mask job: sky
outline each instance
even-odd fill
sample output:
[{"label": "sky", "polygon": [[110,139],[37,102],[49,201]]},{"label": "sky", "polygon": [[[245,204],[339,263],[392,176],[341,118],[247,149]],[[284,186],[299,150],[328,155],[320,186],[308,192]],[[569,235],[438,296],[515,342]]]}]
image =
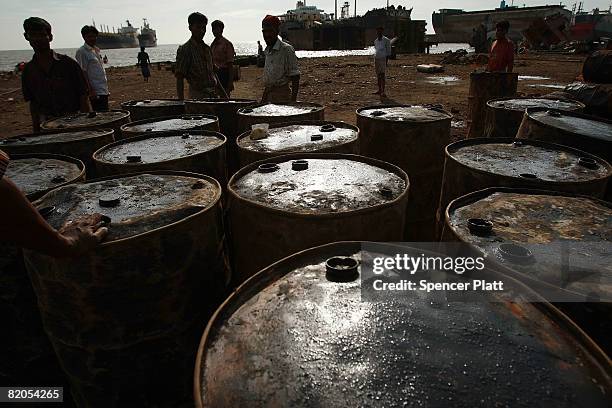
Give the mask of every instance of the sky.
[{"label": "sky", "polygon": [[[94,20],[98,24],[118,27],[128,18],[137,27],[141,26],[143,18],[147,18],[152,28],[157,29],[158,44],[176,44],[185,42],[188,38],[187,17],[192,11],[198,11],[206,15],[210,22],[215,19],[221,19],[225,24],[225,36],[234,42],[259,40],[261,36],[260,27],[261,19],[267,14],[281,14],[295,7],[295,0],[222,0],[211,2],[200,0],[102,0],[98,1],[56,0],[0,0],[0,50],[20,50],[29,48],[29,44],[24,40],[22,25],[24,19],[30,16],[38,16],[46,19],[52,25],[54,38],[52,46],[56,48],[73,48],[81,45],[80,28]],[[434,2],[430,0],[396,1],[390,0],[389,4],[401,5],[413,8],[412,19],[425,19],[428,23],[428,32],[434,32],[431,23],[431,12],[441,8],[462,8],[466,10],[491,9],[499,6],[499,0],[438,0]],[[384,7],[387,0],[358,0],[357,5],[357,14],[364,14],[368,9]],[[334,13],[334,0],[307,0],[307,5],[315,5],[329,13]],[[586,11],[593,8],[608,9],[612,0],[584,0]],[[530,6],[547,4],[547,0],[515,0],[515,5],[525,5]],[[208,30],[205,41],[210,42],[213,36]],[[564,3],[570,10],[574,0]],[[351,15],[353,11],[354,0],[351,0]],[[338,8],[342,4],[345,0],[338,0]],[[552,1],[548,4],[559,4]]]}]

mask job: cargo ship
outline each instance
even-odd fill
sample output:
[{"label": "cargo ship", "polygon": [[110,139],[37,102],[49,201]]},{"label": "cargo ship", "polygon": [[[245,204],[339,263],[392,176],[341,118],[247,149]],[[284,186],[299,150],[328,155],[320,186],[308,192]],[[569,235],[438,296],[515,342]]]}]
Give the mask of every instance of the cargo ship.
[{"label": "cargo ship", "polygon": [[461,9],[442,9],[432,14],[432,22],[435,33],[435,38],[438,42],[451,43],[470,43],[475,31],[483,26],[489,37],[493,36],[497,22],[507,20],[510,24],[509,38],[516,42],[523,40],[523,32],[529,28],[535,20],[543,20],[555,16],[571,20],[573,14],[562,5],[551,5],[528,7],[509,6],[502,0],[499,8],[480,11],[465,11]]},{"label": "cargo ship", "polygon": [[302,1],[298,1],[295,9],[289,10],[283,15],[278,16],[282,23],[280,29],[281,38],[293,45],[296,50],[344,50],[363,49],[372,45],[376,35],[376,28],[382,25],[385,29],[385,35],[390,38],[396,38],[396,51],[402,53],[423,52],[425,41],[426,22],[422,20],[411,20],[411,14],[412,10],[405,7],[392,5],[384,8],[370,10],[362,16],[357,16],[355,12],[351,13],[349,2],[344,2],[339,13],[328,13],[314,5],[307,5]]},{"label": "cargo ship", "polygon": [[575,40],[584,41],[597,41],[603,38],[612,38],[612,6],[607,10],[603,10],[595,9],[590,13],[582,11],[583,4],[582,1],[574,15],[571,28],[571,38]]},{"label": "cargo ship", "polygon": [[102,26],[100,27],[96,45],[101,49],[128,48],[136,48],[139,46],[138,37],[138,30],[132,26],[128,19],[126,21],[127,26],[121,26],[115,31],[114,26],[111,32],[107,26]]},{"label": "cargo ship", "polygon": [[156,47],[157,45],[156,31],[153,29],[151,29],[147,19],[143,19],[143,25],[140,30],[140,34],[138,35],[138,39],[140,47],[144,47],[148,48],[152,47]]}]

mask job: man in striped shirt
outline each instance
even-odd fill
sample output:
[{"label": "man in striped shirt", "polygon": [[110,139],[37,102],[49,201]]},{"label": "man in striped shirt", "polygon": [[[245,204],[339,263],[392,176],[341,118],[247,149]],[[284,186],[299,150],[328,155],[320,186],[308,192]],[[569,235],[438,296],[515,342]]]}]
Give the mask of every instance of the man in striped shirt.
[{"label": "man in striped shirt", "polygon": [[7,243],[34,250],[55,257],[67,257],[80,255],[96,247],[108,233],[107,228],[103,227],[102,214],[95,214],[66,224],[58,231],[49,225],[28,200],[21,190],[5,176],[9,161],[8,155],[0,150],[0,213],[4,215],[0,220],[0,243]]}]

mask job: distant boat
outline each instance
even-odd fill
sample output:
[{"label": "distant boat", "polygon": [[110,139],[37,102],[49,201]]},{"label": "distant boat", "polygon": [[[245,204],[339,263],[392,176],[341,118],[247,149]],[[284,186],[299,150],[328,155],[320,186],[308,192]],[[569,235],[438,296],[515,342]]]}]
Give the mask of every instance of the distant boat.
[{"label": "distant boat", "polygon": [[148,19],[143,19],[143,27],[141,28],[141,32],[138,36],[138,39],[140,47],[144,47],[148,48],[152,47],[156,47],[157,45],[156,31],[153,29],[151,29],[147,20]]},{"label": "distant boat", "polygon": [[597,41],[603,37],[608,38],[612,38],[612,7],[607,10],[603,10],[595,9],[589,13],[582,11],[582,2],[574,17],[573,24],[571,28],[571,33],[572,39],[587,41]]},{"label": "distant boat", "polygon": [[138,30],[132,26],[128,19],[126,22],[127,26],[122,26],[117,29],[117,32],[110,32],[107,27],[105,32],[102,28],[99,33],[96,44],[100,49],[131,48],[136,48],[139,46],[138,37]]}]

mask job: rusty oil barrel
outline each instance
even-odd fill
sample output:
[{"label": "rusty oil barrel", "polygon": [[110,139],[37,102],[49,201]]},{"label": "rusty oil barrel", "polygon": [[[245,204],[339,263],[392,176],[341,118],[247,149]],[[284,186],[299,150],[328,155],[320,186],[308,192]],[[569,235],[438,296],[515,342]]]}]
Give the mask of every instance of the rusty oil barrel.
[{"label": "rusty oil barrel", "polygon": [[446,157],[443,182],[437,216],[439,237],[444,223],[444,212],[451,201],[466,194],[489,187],[515,187],[569,192],[603,198],[612,172],[612,166],[600,158],[573,148],[535,140],[521,140],[506,138],[476,138],[453,143],[446,147]]},{"label": "rusty oil barrel", "polygon": [[24,250],[25,261],[40,307],[43,323],[72,386],[72,393],[79,407],[109,407],[172,406],[191,396],[191,370],[203,324],[224,295],[228,278],[223,250],[222,210],[220,205],[221,189],[217,181],[207,176],[184,172],[164,171],[100,179],[56,189],[37,202],[38,206],[55,208],[45,218],[56,229],[65,222],[97,211],[110,218],[109,235],[95,251],[74,259],[56,259]]},{"label": "rusty oil barrel", "polygon": [[0,149],[6,152],[10,155],[15,154],[40,153],[61,154],[76,158],[82,161],[85,165],[89,177],[94,174],[94,168],[92,158],[93,153],[100,148],[115,141],[114,136],[114,131],[111,129],[100,129],[98,130],[88,130],[67,132],[63,131],[50,132],[22,135],[9,138],[0,141]]},{"label": "rusty oil barrel", "polygon": [[303,153],[336,153],[359,154],[360,150],[359,141],[359,128],[343,122],[313,121],[288,122],[270,126],[267,138],[252,141],[249,130],[238,137],[237,143],[239,150],[240,168],[257,161],[286,154]]},{"label": "rusty oil barrel", "polygon": [[357,110],[357,125],[360,130],[361,154],[391,163],[403,169],[410,178],[410,194],[408,202],[406,233],[405,238],[410,241],[432,241],[435,236],[435,210],[439,197],[444,161],[444,148],[450,141],[452,115],[438,107],[402,105],[376,106],[365,107]]},{"label": "rusty oil barrel", "polygon": [[134,100],[125,102],[120,105],[122,109],[130,112],[131,121],[138,121],[158,117],[163,117],[181,115],[185,113],[185,101],[177,99],[154,99],[152,100]]},{"label": "rusty oil barrel", "polygon": [[482,137],[508,137],[515,138],[518,131],[526,109],[529,108],[536,108],[553,109],[566,111],[581,112],[585,109],[585,105],[579,101],[544,98],[502,98],[488,101],[486,107],[486,117],[485,130]]},{"label": "rusty oil barrel", "polygon": [[70,115],[64,117],[48,120],[42,123],[41,128],[44,131],[69,131],[103,129],[114,129],[115,140],[120,137],[120,129],[122,125],[129,123],[131,119],[128,111],[120,110],[111,110],[109,111],[99,112],[81,113]]},{"label": "rusty oil barrel", "polygon": [[573,317],[581,327],[597,341],[609,355],[612,350],[612,324],[609,319],[612,312],[612,267],[609,260],[612,255],[612,203],[585,196],[568,193],[537,190],[496,187],[468,194],[451,202],[445,212],[444,240],[467,242],[490,259],[492,267],[507,275],[517,278],[552,301],[560,301],[558,306]]},{"label": "rusty oil barrel", "polygon": [[203,174],[213,177],[224,187],[227,183],[226,154],[226,137],[219,133],[208,131],[189,131],[185,132],[154,132],[122,140],[103,147],[94,153],[93,158],[98,176],[103,177],[107,176],[156,170],[168,170],[185,171]]},{"label": "rusty oil barrel", "polygon": [[402,240],[409,185],[408,177],[401,169],[391,164],[362,156],[339,154],[302,153],[276,157],[253,163],[239,170],[230,180],[228,185],[229,201],[229,226],[236,281],[242,281],[264,267],[295,252],[309,247],[339,240],[364,239],[375,241],[398,241]]},{"label": "rusty oil barrel", "polygon": [[219,132],[219,125],[218,118],[214,116],[201,114],[193,115],[186,114],[184,115],[154,118],[132,122],[121,127],[121,138],[125,139],[151,132],[166,132],[171,131],[178,132],[182,132],[194,130],[205,130]]},{"label": "rusty oil barrel", "polygon": [[[513,303],[492,292],[484,292],[473,302],[441,300],[439,293],[411,291],[397,295],[385,294],[376,302],[362,301],[364,273],[360,262],[374,253],[364,251],[360,242],[340,242],[306,250],[286,258],[264,269],[239,287],[222,305],[208,323],[201,340],[194,372],[194,396],[197,408],[269,407],[322,408],[428,406],[432,407],[525,406],[575,407],[578,400],[590,407],[608,407],[612,388],[610,359],[570,319],[548,303]],[[513,280],[515,293],[530,292],[527,287]],[[422,250],[401,249],[417,258]],[[456,282],[466,282],[466,277],[455,275]]]},{"label": "rusty oil barrel", "polygon": [[518,82],[518,73],[492,72],[472,72],[470,75],[470,86],[468,100],[468,110],[467,121],[468,133],[467,138],[473,138],[482,137],[485,133],[485,123],[487,106],[487,102],[493,99],[507,97],[512,97],[516,95]]},{"label": "rusty oil barrel", "polygon": [[259,104],[238,110],[238,132],[242,133],[250,130],[252,125],[262,123],[272,124],[308,120],[324,120],[325,107],[319,104],[303,102],[298,102],[287,104]]}]

